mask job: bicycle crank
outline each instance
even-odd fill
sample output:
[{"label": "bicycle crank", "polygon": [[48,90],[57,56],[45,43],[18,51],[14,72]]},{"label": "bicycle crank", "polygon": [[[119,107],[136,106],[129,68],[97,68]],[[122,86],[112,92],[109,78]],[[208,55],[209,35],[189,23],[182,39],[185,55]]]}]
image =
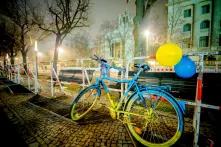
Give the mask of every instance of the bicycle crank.
[{"label": "bicycle crank", "polygon": [[117,114],[115,110],[111,109],[110,108],[110,112],[109,110],[111,118],[113,119],[117,119]]}]

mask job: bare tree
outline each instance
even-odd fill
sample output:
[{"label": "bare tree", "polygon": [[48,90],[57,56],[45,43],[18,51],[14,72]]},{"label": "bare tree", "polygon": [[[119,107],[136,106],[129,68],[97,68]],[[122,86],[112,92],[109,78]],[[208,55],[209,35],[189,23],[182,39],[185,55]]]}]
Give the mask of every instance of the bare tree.
[{"label": "bare tree", "polygon": [[104,41],[104,37],[99,34],[97,35],[96,36],[93,40],[94,44],[94,50],[95,52],[94,53],[95,55],[104,56],[102,50],[102,46]]},{"label": "bare tree", "polygon": [[168,26],[169,30],[168,35],[168,40],[171,40],[169,41],[173,40],[174,34],[177,33],[178,29],[178,27],[181,23],[182,25],[182,8],[180,4],[178,4],[178,2],[174,0],[170,0],[169,7],[171,7],[167,10],[169,10],[168,14],[169,12],[168,16],[169,14],[168,21]]},{"label": "bare tree", "polygon": [[[141,56],[141,54],[144,55],[146,54],[146,50],[144,50],[144,39],[141,34],[140,26],[142,22],[144,17],[149,11],[149,10],[156,0],[137,0],[135,1],[136,7],[136,16],[134,18],[134,32],[133,30],[134,34],[135,48],[135,56]],[[126,1],[129,2],[129,0]]]},{"label": "bare tree", "polygon": [[122,48],[121,53],[121,57],[123,61],[123,66],[126,66],[126,61],[125,54],[126,54],[125,52],[126,38],[129,30],[128,23],[129,18],[125,16],[122,17],[123,20],[121,25],[119,26],[117,27],[119,27],[118,30],[119,30],[118,35],[121,40]]},{"label": "bare tree", "polygon": [[71,40],[71,47],[74,48],[74,49],[78,55],[76,56],[79,57],[89,57],[90,55],[90,37],[88,33],[84,31],[80,31],[82,32],[79,32],[74,35],[73,36]]},{"label": "bare tree", "polygon": [[[116,21],[104,21],[101,25],[99,31],[100,29],[99,33],[100,32],[99,36],[96,38],[105,39],[108,45],[108,47],[110,50],[111,53],[113,50],[112,41],[113,37],[109,34],[112,32],[116,29],[117,26]],[[111,56],[113,56],[112,54]]]},{"label": "bare tree", "polygon": [[48,15],[45,16],[45,18],[40,18],[40,19],[36,17],[35,22],[36,23],[38,24],[39,28],[45,31],[50,32],[56,36],[54,53],[53,62],[53,66],[56,72],[57,72],[58,53],[58,49],[60,45],[61,46],[64,39],[67,35],[69,33],[75,28],[84,27],[88,26],[87,21],[88,23],[88,17],[89,1],[91,0],[54,0],[50,2],[48,0],[47,3]]},{"label": "bare tree", "polygon": [[19,46],[19,49],[21,53],[23,60],[24,68],[27,69],[27,54],[30,49],[32,44],[31,43],[29,39],[30,38],[30,34],[34,29],[35,27],[33,23],[32,24],[31,7],[30,9],[31,4],[29,0],[8,0],[6,4],[6,10],[4,11],[6,16],[15,24],[18,32],[19,32],[17,37],[16,38],[16,39],[19,44],[16,45]]},{"label": "bare tree", "polygon": [[[13,23],[7,22],[2,22],[0,26],[0,49],[1,55],[4,55],[4,61],[7,54],[10,59],[10,63],[13,65],[14,65],[15,59],[19,50],[19,44],[17,39],[18,33],[18,31],[16,27]],[[5,60],[4,63],[6,63]]]},{"label": "bare tree", "polygon": [[8,53],[9,52],[8,49],[11,48],[12,42],[13,42],[12,39],[11,34],[10,34],[6,31],[5,26],[6,25],[2,24],[0,26],[0,56],[3,56],[4,61],[4,65],[6,65],[6,56]]},{"label": "bare tree", "polygon": [[18,31],[15,25],[12,25],[7,29],[10,29],[10,31],[8,30],[8,37],[10,37],[10,41],[11,40],[9,45],[7,49],[8,55],[10,57],[10,61],[11,65],[14,65],[15,61],[15,58],[20,50],[20,44],[17,39],[18,37]]}]

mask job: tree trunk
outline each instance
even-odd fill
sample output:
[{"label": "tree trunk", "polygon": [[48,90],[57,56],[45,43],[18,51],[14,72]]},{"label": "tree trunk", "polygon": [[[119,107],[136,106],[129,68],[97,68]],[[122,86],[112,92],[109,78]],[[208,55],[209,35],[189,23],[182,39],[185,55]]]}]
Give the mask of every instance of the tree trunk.
[{"label": "tree trunk", "polygon": [[122,40],[122,57],[123,63],[122,63],[124,68],[125,66],[126,68],[126,61],[125,54],[126,54],[125,50],[126,52],[125,47],[125,36]]},{"label": "tree trunk", "polygon": [[3,60],[4,66],[4,70],[7,64],[7,60],[4,54]]},{"label": "tree trunk", "polygon": [[10,58],[11,65],[14,65],[14,57],[13,56],[11,57]]},{"label": "tree trunk", "polygon": [[25,71],[28,73],[27,68],[27,52],[25,48],[25,44],[24,33],[24,29],[22,26],[21,38],[20,42],[21,40],[21,50],[20,50],[22,55],[23,63]]},{"label": "tree trunk", "polygon": [[13,48],[11,49],[10,50],[10,61],[11,65],[14,65],[14,52]]},{"label": "tree trunk", "polygon": [[22,55],[23,62],[23,66],[26,72],[28,73],[27,68],[27,52],[23,51],[21,51]]},{"label": "tree trunk", "polygon": [[[53,66],[54,70],[56,73],[57,75],[57,69],[58,55],[58,49],[62,42],[61,39],[61,35],[60,34],[56,34],[56,38],[55,47],[53,61]],[[53,74],[53,79],[57,78],[56,77],[54,73]]]}]

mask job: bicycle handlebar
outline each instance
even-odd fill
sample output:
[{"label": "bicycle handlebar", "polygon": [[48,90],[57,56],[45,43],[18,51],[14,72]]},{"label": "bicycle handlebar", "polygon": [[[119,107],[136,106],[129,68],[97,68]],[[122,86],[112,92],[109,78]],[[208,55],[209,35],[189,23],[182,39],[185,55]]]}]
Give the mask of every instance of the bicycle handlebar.
[{"label": "bicycle handlebar", "polygon": [[[107,63],[107,61],[104,59],[95,55],[94,55],[94,57],[90,57],[92,60],[94,60],[100,63],[103,62]],[[94,58],[95,57],[95,58]]]},{"label": "bicycle handlebar", "polygon": [[112,66],[106,62],[108,61],[104,59],[100,57],[99,57],[96,55],[93,56],[96,58],[91,57],[91,59],[96,61],[103,65],[104,65],[108,68],[110,69],[111,68],[116,69],[116,70],[125,72],[127,70],[124,68],[113,66]]},{"label": "bicycle handlebar", "polygon": [[[104,59],[100,57],[99,57],[96,55],[94,55],[94,59],[92,56],[91,59],[96,61],[100,63],[102,67],[102,65],[104,65],[108,68],[110,69],[111,68],[116,69],[116,70],[125,72],[127,70],[124,68],[113,66],[112,66],[106,62],[108,61]],[[134,67],[136,67],[140,69],[142,70],[140,71],[146,71],[150,70],[150,69],[149,65],[145,64],[135,64]]]},{"label": "bicycle handlebar", "polygon": [[136,67],[140,69],[141,68],[144,70],[142,71],[146,71],[150,70],[150,69],[149,65],[145,64],[135,64],[134,67]]}]

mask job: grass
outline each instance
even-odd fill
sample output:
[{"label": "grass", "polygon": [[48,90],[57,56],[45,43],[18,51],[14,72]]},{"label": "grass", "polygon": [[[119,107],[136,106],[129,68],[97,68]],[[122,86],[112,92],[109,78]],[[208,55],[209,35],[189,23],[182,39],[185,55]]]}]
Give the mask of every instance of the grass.
[{"label": "grass", "polygon": [[72,84],[65,84],[64,86],[65,90],[72,91],[76,91],[76,92],[81,90],[82,89],[82,85],[81,87],[80,85],[75,83],[70,83]]}]

